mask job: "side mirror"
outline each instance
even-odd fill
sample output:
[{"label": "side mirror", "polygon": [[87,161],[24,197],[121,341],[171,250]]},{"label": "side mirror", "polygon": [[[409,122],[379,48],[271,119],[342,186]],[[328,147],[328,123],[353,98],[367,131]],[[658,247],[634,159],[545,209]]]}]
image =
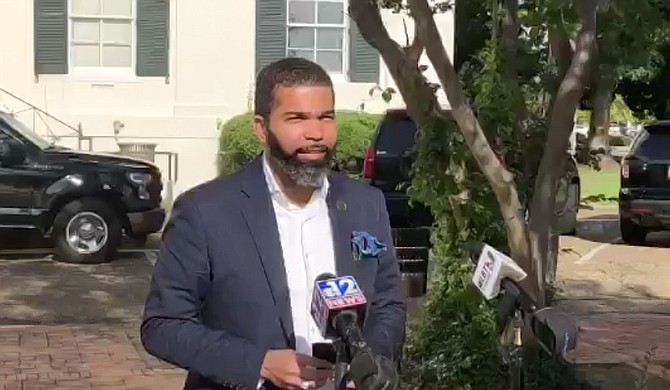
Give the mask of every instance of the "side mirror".
[{"label": "side mirror", "polygon": [[13,141],[6,141],[0,142],[0,164],[4,166],[8,166],[17,165],[23,163],[26,157],[26,153],[23,145],[19,143],[12,140]]}]

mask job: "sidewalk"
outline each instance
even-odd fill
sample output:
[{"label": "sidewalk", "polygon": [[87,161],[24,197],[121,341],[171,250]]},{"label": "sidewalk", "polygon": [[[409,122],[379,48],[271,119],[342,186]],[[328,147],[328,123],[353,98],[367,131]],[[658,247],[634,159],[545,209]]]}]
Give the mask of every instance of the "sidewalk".
[{"label": "sidewalk", "polygon": [[73,326],[48,326],[8,327],[0,328],[0,390],[54,389],[63,390],[116,390],[145,389],[175,390],[183,388],[184,372],[161,362],[150,356],[143,350],[138,336],[139,324],[120,324],[107,326],[97,325]]},{"label": "sidewalk", "polygon": [[[22,389],[79,390],[120,390],[143,389],[177,390],[183,387],[184,372],[149,356],[143,349],[139,340],[139,324],[120,324],[105,326],[94,325],[76,326],[21,326],[0,328],[0,390]],[[667,331],[670,327],[670,316],[610,315],[599,317],[585,317],[578,320],[581,329],[578,349],[571,355],[579,365],[587,368],[589,379],[602,375],[606,390],[635,389],[634,382],[643,376],[645,372],[650,376],[649,383],[661,383],[660,387],[649,386],[649,390],[670,388],[670,344],[667,340]],[[655,348],[654,353],[645,360],[645,355]],[[621,384],[621,387],[611,387],[611,383]]]},{"label": "sidewalk", "polygon": [[635,382],[647,377],[649,389],[670,389],[670,342],[667,335],[670,330],[670,316],[639,314],[612,314],[608,315],[583,317],[578,320],[580,331],[577,350],[571,356],[583,369],[592,384],[599,384],[606,390],[629,389],[636,389]]},{"label": "sidewalk", "polygon": [[561,238],[561,251],[558,269],[562,300],[558,303],[559,307],[577,317],[580,330],[577,349],[572,356],[589,383],[602,390],[670,390],[670,286],[667,281],[670,274],[670,264],[667,259],[670,254],[668,234],[650,235],[648,244],[644,246],[631,246],[623,244],[619,238],[618,211],[615,207],[599,207],[593,210],[580,210],[580,223],[577,236]]}]

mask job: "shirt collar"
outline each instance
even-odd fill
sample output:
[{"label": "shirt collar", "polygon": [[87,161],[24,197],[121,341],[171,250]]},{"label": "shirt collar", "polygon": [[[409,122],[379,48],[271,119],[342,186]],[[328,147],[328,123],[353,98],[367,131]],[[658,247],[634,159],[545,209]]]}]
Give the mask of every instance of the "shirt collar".
[{"label": "shirt collar", "polygon": [[[289,202],[283,193],[275,176],[269,164],[267,154],[263,152],[262,162],[265,179],[272,199],[280,203],[284,207],[295,209],[299,209],[299,207]],[[324,179],[323,184],[315,190],[308,204],[309,204],[316,200],[325,200],[329,189],[329,181],[327,175]]]}]

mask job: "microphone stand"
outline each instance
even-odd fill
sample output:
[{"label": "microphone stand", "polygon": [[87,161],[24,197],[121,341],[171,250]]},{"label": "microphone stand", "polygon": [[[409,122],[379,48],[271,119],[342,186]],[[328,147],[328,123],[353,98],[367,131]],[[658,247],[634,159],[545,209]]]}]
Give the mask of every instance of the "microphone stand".
[{"label": "microphone stand", "polygon": [[521,311],[516,309],[514,313],[514,317],[512,321],[513,339],[510,356],[511,386],[512,390],[523,390],[525,386],[524,375],[523,346],[522,335],[523,321]]},{"label": "microphone stand", "polygon": [[336,354],[334,378],[335,390],[344,390],[346,387],[346,381],[348,377],[350,359],[349,354],[347,348],[345,344],[342,340],[334,340],[333,344]]},{"label": "microphone stand", "polygon": [[498,324],[500,331],[500,338],[501,354],[503,361],[508,367],[511,390],[523,390],[525,386],[524,379],[524,366],[523,333],[524,322],[522,310],[517,303],[515,295],[509,291],[506,291],[498,305]]}]

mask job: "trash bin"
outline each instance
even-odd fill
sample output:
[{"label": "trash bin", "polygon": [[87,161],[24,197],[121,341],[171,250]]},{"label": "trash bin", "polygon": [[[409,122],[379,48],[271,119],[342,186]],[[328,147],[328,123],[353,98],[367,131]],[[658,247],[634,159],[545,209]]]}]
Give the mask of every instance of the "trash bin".
[{"label": "trash bin", "polygon": [[405,298],[418,298],[422,297],[426,294],[428,282],[428,269],[430,246],[430,229],[423,227],[397,227],[392,229],[392,240],[395,247],[401,275],[401,279],[403,294]]},{"label": "trash bin", "polygon": [[406,298],[413,298],[422,297],[426,294],[427,288],[428,254],[429,248],[406,248],[400,247],[396,248],[401,276],[403,293]]},{"label": "trash bin", "polygon": [[130,157],[137,158],[148,161],[155,164],[155,152],[157,144],[153,143],[118,143],[119,149],[120,149],[119,154]]}]

